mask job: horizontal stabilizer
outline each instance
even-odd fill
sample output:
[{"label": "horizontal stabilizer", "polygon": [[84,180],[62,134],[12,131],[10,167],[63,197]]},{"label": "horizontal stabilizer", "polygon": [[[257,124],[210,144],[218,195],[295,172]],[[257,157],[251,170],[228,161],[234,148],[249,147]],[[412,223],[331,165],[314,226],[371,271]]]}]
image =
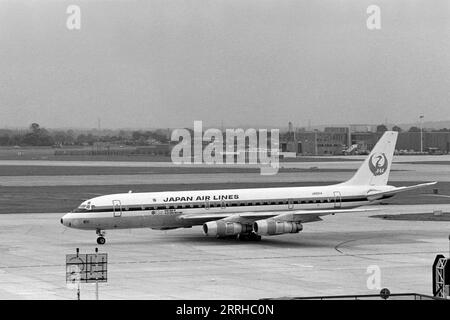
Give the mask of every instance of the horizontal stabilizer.
[{"label": "horizontal stabilizer", "polygon": [[424,183],[416,185],[411,186],[401,187],[395,188],[388,191],[381,192],[377,191],[369,192],[368,195],[368,200],[371,201],[379,199],[387,195],[393,195],[399,193],[416,189],[428,186],[434,185],[438,182],[427,182],[429,183]]}]

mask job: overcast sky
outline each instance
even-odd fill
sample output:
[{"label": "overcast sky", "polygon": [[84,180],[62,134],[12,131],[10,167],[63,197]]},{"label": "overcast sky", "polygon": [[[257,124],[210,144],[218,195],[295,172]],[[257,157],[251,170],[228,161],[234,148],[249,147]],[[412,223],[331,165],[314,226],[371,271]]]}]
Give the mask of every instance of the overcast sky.
[{"label": "overcast sky", "polygon": [[[0,127],[20,127],[36,121],[45,127],[96,127],[99,117],[103,128],[164,127],[192,126],[194,120],[203,120],[206,125],[286,125],[290,120],[297,126],[337,123],[415,122],[421,112],[427,120],[450,120],[450,0],[323,0],[319,1],[255,0],[64,1],[0,0]],[[81,31],[71,31],[66,28],[67,8],[71,3],[81,6]],[[381,30],[367,30],[367,6],[375,4],[381,7]]]}]

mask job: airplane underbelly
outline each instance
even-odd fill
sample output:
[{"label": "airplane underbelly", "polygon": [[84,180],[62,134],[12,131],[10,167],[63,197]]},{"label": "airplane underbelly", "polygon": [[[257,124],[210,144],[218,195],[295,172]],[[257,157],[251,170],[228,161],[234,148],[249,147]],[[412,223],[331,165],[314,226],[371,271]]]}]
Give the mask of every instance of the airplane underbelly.
[{"label": "airplane underbelly", "polygon": [[121,216],[114,216],[111,211],[111,216],[92,219],[92,223],[90,223],[89,229],[100,229],[104,230],[111,229],[144,228],[160,229],[178,227],[183,227],[177,219],[180,213],[164,210],[160,210],[161,212],[157,211],[133,212],[122,212]]}]

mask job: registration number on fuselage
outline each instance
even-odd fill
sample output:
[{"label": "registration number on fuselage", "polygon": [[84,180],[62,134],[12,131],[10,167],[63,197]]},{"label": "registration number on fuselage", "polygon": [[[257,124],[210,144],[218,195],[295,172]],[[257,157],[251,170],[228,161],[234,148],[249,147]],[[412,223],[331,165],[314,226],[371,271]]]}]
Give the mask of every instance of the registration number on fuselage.
[{"label": "registration number on fuselage", "polygon": [[161,210],[152,210],[151,213],[153,215],[174,215],[179,213],[181,212],[177,212],[176,209],[163,209]]}]

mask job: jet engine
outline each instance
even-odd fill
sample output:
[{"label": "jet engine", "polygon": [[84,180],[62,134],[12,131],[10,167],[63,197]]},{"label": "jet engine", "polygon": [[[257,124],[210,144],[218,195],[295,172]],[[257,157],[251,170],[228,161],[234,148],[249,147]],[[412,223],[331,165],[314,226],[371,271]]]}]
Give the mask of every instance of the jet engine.
[{"label": "jet engine", "polygon": [[205,235],[210,236],[216,236],[221,237],[235,235],[242,233],[249,233],[252,229],[251,225],[247,225],[239,223],[223,221],[219,220],[220,221],[213,221],[203,224],[203,231]]},{"label": "jet engine", "polygon": [[297,233],[303,229],[303,225],[299,222],[287,221],[279,221],[271,219],[267,219],[265,220],[258,220],[253,223],[253,230],[256,234],[261,235],[275,235],[287,233]]}]

